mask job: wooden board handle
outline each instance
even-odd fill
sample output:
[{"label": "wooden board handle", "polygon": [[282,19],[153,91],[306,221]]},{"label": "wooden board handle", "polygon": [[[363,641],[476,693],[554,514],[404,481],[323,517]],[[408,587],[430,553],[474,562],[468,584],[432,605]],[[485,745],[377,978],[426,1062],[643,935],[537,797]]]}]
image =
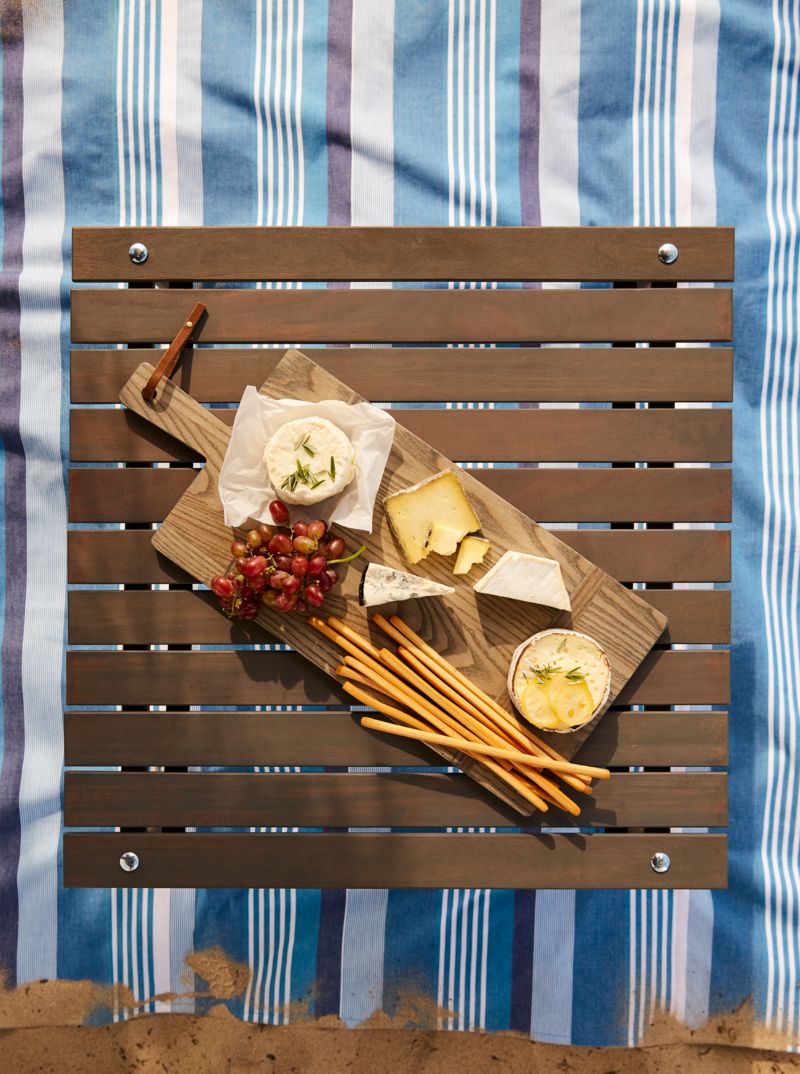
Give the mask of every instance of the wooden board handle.
[{"label": "wooden board handle", "polygon": [[226,426],[207,409],[169,380],[163,380],[156,398],[151,402],[146,402],[142,396],[142,390],[148,383],[154,371],[150,363],[141,363],[120,391],[119,398],[129,409],[193,449],[206,459],[207,467],[219,472],[229,443],[231,430]]}]

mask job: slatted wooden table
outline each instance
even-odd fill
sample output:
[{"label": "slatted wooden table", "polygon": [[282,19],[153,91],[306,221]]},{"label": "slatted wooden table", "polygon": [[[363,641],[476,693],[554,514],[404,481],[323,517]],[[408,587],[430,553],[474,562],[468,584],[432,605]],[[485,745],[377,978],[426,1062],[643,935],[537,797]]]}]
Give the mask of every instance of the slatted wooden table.
[{"label": "slatted wooden table", "polygon": [[[730,288],[700,285],[733,279],[733,233],[730,229],[84,228],[73,233],[73,275],[76,282],[129,285],[76,288],[72,296],[71,438],[64,871],[67,886],[506,887],[718,887],[727,884],[726,749],[730,625],[731,409],[732,350]],[[224,408],[269,375],[288,343],[315,346],[313,358],[371,400],[391,403],[396,418],[666,613],[670,628],[577,758],[616,769],[583,809],[580,832],[553,810],[544,819],[559,832],[515,830],[520,817],[461,774],[424,770],[438,760],[423,747],[370,735],[356,724],[336,683],[245,624],[230,624],[180,570],[154,552],[150,536],[202,465],[191,451],[115,405],[120,389],[136,366],[171,338],[198,298],[209,308],[199,342],[184,358],[174,380],[200,402]],[[408,403],[445,402],[522,404],[518,407],[407,409]],[[385,282],[459,281],[451,287],[387,287]],[[148,259],[135,264],[128,248],[143,243]],[[664,263],[658,250],[671,242],[678,259]],[[594,408],[553,408],[553,403],[600,403]],[[353,280],[385,286],[343,288]],[[218,285],[269,280],[256,287]]]}]

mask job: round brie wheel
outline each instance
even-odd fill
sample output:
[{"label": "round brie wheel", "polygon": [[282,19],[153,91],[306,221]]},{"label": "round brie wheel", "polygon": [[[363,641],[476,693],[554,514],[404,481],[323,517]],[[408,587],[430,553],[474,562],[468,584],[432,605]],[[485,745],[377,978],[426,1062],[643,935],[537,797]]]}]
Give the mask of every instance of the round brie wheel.
[{"label": "round brie wheel", "polygon": [[349,485],[355,475],[355,455],[351,441],[340,429],[327,419],[310,417],[293,420],[283,425],[273,434],[265,449],[264,458],[270,482],[278,497],[286,503],[304,505],[314,504],[340,493]]},{"label": "round brie wheel", "polygon": [[571,733],[584,726],[607,706],[611,687],[611,674],[608,658],[602,647],[589,635],[566,629],[555,628],[535,634],[519,645],[512,656],[507,683],[509,694],[515,706],[525,720],[538,729],[560,733]]}]

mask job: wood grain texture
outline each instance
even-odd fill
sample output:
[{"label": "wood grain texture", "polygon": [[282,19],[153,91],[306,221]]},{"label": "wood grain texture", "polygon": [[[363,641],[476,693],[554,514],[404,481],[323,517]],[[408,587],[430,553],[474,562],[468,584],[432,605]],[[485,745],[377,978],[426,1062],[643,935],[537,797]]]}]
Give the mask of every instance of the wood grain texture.
[{"label": "wood grain texture", "polygon": [[[67,704],[72,705],[275,705],[282,704],[347,705],[350,699],[330,676],[295,652],[206,651],[184,652],[78,650],[67,652]],[[616,703],[659,705],[727,704],[729,700],[729,653],[722,651],[658,651],[647,657],[629,685],[620,692]],[[576,734],[557,737],[560,753],[568,749]],[[447,654],[466,668],[466,652]]]},{"label": "wood grain texture", "polygon": [[[351,712],[161,712],[71,711],[64,714],[65,764],[73,766],[111,765],[136,766],[402,766],[439,763],[426,746],[413,740],[394,738],[362,728]],[[727,714],[722,712],[635,712],[610,710],[576,756],[583,763],[607,766],[723,766],[727,764]]]},{"label": "wood grain texture", "polygon": [[[68,636],[70,645],[125,644],[258,644],[268,640],[260,626],[229,620],[220,613],[218,602],[211,594],[180,591],[176,592],[79,590],[68,594]],[[666,632],[658,638],[659,644],[689,643],[694,644],[727,643],[730,639],[730,593],[722,590],[652,590],[639,593],[639,597],[668,617],[669,624]]]},{"label": "wood grain texture", "polygon": [[[398,402],[447,401],[549,402],[640,401],[729,401],[732,397],[733,352],[728,348],[526,348],[461,348],[315,348],[312,355],[317,363],[369,400]],[[238,402],[246,386],[259,384],[269,377],[285,352],[274,348],[208,348],[186,349],[173,376],[173,382],[200,402]],[[147,348],[72,350],[70,388],[72,403],[115,403],[122,387],[141,362],[154,360]]]},{"label": "wood grain texture", "polygon": [[[64,788],[64,824],[68,827],[194,827],[292,827],[369,826],[374,827],[519,826],[519,814],[461,774],[383,773],[379,774],[151,773],[100,773],[66,772]],[[727,822],[727,777],[721,773],[616,773],[612,779],[594,784],[591,795],[581,799],[581,827],[725,826]],[[567,815],[553,807],[538,821],[548,828],[568,825]]]},{"label": "wood grain texture", "polygon": [[[508,548],[558,559],[573,608],[567,622],[593,637],[606,649],[611,669],[611,702],[666,626],[665,617],[463,471],[459,478],[492,544],[487,568]],[[455,581],[448,560],[430,556],[416,572],[456,586],[446,603],[414,601],[403,606],[403,614],[433,647],[458,663],[483,690],[510,707],[505,684],[510,656],[521,640],[557,621],[552,612],[537,606],[476,594],[467,578]],[[215,435],[207,431],[214,415],[172,385],[165,388],[155,409],[141,400],[140,379],[149,377],[149,367],[144,363],[122,391],[120,399],[132,410],[194,446],[212,438],[205,469],[153,536],[154,546],[202,582],[223,570],[227,562],[230,532],[223,524],[216,483],[224,427],[218,422]],[[361,397],[298,351],[290,352],[260,390],[273,398],[292,397],[303,399],[337,398],[353,404]],[[399,424],[377,497],[379,505],[391,494],[452,465],[448,459]],[[341,653],[300,619],[265,608],[259,613],[258,622],[329,673],[333,673]],[[353,547],[364,541],[368,558],[400,568],[405,567],[383,511],[377,510],[372,535],[348,534]],[[358,607],[356,595],[361,572],[347,570],[335,600],[328,599],[331,614],[347,616],[348,623],[366,634],[370,629],[365,612]],[[600,717],[569,736],[556,736],[560,753],[575,753]]]},{"label": "wood grain texture", "polygon": [[[526,469],[522,468],[466,469],[466,473],[524,513],[542,522],[729,522],[731,517],[731,475],[729,469]],[[158,469],[144,468],[76,468],[69,470],[69,521],[73,523],[90,522],[116,522],[149,523],[161,522],[199,474],[197,468]]]},{"label": "wood grain texture", "polygon": [[[82,281],[241,280],[374,280],[566,280],[732,280],[734,265],[733,228],[481,227],[467,230],[441,227],[93,227],[73,229],[73,279]],[[661,264],[656,252],[665,241],[677,245],[680,257],[671,265]],[[127,253],[132,242],[144,242],[150,255],[144,264],[134,265]]]},{"label": "wood grain texture", "polygon": [[[64,834],[64,883],[66,887],[168,887],[455,888],[654,888],[707,889],[727,886],[727,839],[724,835],[622,834],[569,835],[503,834],[355,834],[335,833],[267,834],[221,834],[81,833]],[[650,868],[650,857],[660,850],[671,857],[670,872],[658,875]],[[135,851],[141,862],[136,873],[124,873],[118,864],[121,853]]]},{"label": "wood grain texture", "polygon": [[170,340],[197,300],[207,306],[207,319],[197,332],[198,342],[261,343],[295,340],[305,344],[331,342],[374,343],[458,343],[607,342],[619,339],[654,342],[730,341],[732,333],[731,291],[722,289],[465,290],[437,289],[416,290],[358,290],[124,289],[72,290],[71,339],[83,343],[161,343]]},{"label": "wood grain texture", "polygon": [[[557,537],[622,582],[726,582],[730,580],[730,530],[573,530],[555,529]],[[191,577],[152,547],[152,532],[145,530],[70,530],[68,534],[68,582],[75,584],[149,584],[190,581]]]},{"label": "wood grain texture", "polygon": [[[731,411],[726,409],[692,409],[578,410],[527,409],[513,410],[391,410],[395,420],[449,458],[479,462],[730,462],[732,442]],[[73,462],[129,462],[196,461],[202,455],[128,411],[72,409],[70,417],[70,456]],[[225,425],[232,426],[237,411],[225,409],[210,411]]]}]

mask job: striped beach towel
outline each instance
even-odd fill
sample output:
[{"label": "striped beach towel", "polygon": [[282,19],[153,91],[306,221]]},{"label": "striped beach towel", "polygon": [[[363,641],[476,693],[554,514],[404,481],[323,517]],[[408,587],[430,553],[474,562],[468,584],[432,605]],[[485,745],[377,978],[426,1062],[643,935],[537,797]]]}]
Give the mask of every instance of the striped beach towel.
[{"label": "striped beach towel", "polygon": [[[216,946],[252,970],[247,990],[226,1002],[239,1018],[272,1023],[333,1014],[354,1026],[379,1010],[449,1029],[515,1030],[549,1042],[634,1045],[658,1016],[693,1028],[750,1000],[755,1020],[796,1037],[800,1020],[800,836],[797,743],[800,714],[800,542],[800,363],[797,356],[800,21],[797,0],[243,0],[20,0],[1,5],[0,415],[2,702],[0,797],[0,964],[9,985],[55,977],[125,984],[147,1011],[206,1009],[211,1000],[151,997],[193,990],[185,955]],[[730,890],[724,892],[64,890],[60,883],[67,430],[69,228],[88,224],[715,225],[737,227],[733,672]]]}]

